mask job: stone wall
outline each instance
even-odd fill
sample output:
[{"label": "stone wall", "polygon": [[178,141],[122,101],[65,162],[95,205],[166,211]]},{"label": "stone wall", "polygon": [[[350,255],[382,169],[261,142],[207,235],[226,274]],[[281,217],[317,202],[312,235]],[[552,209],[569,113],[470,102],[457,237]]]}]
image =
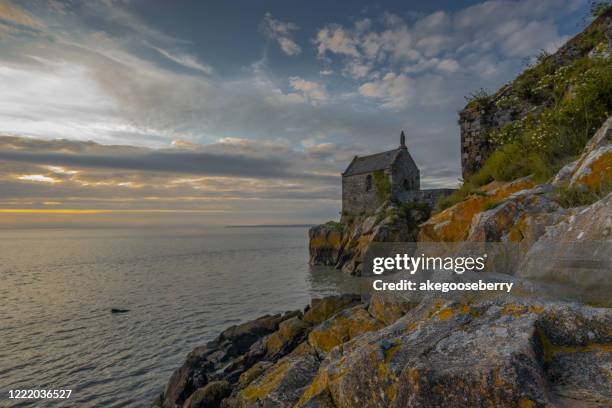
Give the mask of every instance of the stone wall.
[{"label": "stone wall", "polygon": [[[409,153],[404,149],[398,151],[400,152],[391,166],[391,176],[390,180],[391,184],[391,199],[396,197],[408,190],[420,190],[420,173],[418,168],[411,158],[409,157]],[[404,181],[407,181],[407,186],[404,185]]]},{"label": "stone wall", "polygon": [[[366,174],[359,174],[351,176],[342,177],[342,219],[347,215],[357,216],[374,213],[383,202],[377,193],[375,177],[370,173]],[[371,181],[369,190],[367,187],[369,175]],[[387,178],[389,175],[388,171],[384,171]]]},{"label": "stone wall", "polygon": [[498,129],[515,120],[525,115],[531,107],[525,104],[522,108],[514,107],[508,107],[502,108],[498,107],[496,102],[505,95],[506,87],[493,96],[484,106],[468,106],[459,112],[459,121],[461,137],[461,154],[462,174],[464,179],[481,168],[484,162],[497,147],[496,145],[489,141],[488,134],[491,130]]},{"label": "stone wall", "polygon": [[398,196],[398,200],[403,203],[407,203],[414,202],[424,203],[428,204],[431,209],[435,209],[437,201],[441,198],[449,195],[453,193],[456,189],[424,189],[426,190],[412,191],[408,191],[404,192]]}]

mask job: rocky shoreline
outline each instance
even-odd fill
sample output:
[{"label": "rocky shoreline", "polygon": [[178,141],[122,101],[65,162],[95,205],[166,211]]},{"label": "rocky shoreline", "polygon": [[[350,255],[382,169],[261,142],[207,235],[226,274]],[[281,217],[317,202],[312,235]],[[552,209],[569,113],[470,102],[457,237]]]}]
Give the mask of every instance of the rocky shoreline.
[{"label": "rocky shoreline", "polygon": [[[603,407],[612,405],[612,310],[608,301],[612,284],[609,268],[585,268],[541,263],[541,259],[561,259],[572,243],[583,241],[609,245],[612,240],[612,192],[589,205],[561,207],[554,195],[559,184],[578,190],[611,180],[612,117],[597,132],[576,161],[563,168],[549,184],[537,185],[528,177],[505,183],[495,182],[465,200],[429,218],[418,208],[400,208],[390,202],[373,215],[348,226],[331,223],[311,229],[311,260],[337,266],[340,259],[352,274],[360,270],[360,257],[372,242],[407,240],[430,241],[514,241],[521,243],[528,251],[525,261],[513,277],[519,289],[508,296],[474,295],[448,300],[428,296],[418,299],[403,294],[377,293],[371,296],[345,295],[313,300],[308,308],[260,318],[225,330],[216,339],[192,351],[183,366],[175,371],[162,394],[154,400],[152,407],[226,408],[285,407],[305,408],[418,407]],[[556,283],[602,295],[590,304],[546,298],[539,286]]]},{"label": "rocky shoreline", "polygon": [[456,407],[479,406],[512,407],[600,407],[612,404],[612,384],[609,379],[612,362],[612,311],[608,308],[591,307],[569,302],[556,302],[514,297],[452,301],[430,298],[416,302],[401,296],[376,295],[367,300],[353,294],[314,300],[305,310],[263,317],[228,329],[208,344],[192,351],[183,366],[176,370],[162,395],[153,403],[153,407],[226,407],[326,407]]}]

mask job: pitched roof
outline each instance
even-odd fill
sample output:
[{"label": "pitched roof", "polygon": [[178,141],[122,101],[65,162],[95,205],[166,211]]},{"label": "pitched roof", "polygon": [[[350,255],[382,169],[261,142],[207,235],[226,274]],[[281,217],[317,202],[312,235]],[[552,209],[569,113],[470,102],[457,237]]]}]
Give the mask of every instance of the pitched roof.
[{"label": "pitched roof", "polygon": [[355,157],[342,175],[345,176],[349,176],[387,169],[392,163],[396,155],[400,148],[396,148],[396,149],[362,157]]}]

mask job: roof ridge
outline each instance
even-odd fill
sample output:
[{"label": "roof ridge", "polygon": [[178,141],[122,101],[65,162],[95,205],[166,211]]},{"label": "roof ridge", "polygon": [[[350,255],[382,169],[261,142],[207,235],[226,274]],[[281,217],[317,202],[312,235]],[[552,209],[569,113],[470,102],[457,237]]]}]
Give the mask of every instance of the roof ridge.
[{"label": "roof ridge", "polygon": [[396,149],[392,149],[377,153],[370,154],[365,156],[357,156],[357,159],[367,158],[378,155],[385,154],[395,151],[400,150],[400,148],[394,148]]}]

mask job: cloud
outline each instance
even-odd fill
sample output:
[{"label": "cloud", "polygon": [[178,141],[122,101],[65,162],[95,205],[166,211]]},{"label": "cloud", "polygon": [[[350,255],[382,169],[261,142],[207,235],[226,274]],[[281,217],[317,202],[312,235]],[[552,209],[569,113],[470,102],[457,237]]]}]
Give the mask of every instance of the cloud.
[{"label": "cloud", "polygon": [[304,98],[314,105],[327,102],[328,98],[325,85],[317,82],[305,80],[297,76],[289,77],[290,86],[295,90],[301,93]]},{"label": "cloud", "polygon": [[200,71],[210,76],[214,71],[211,66],[200,63],[197,58],[192,55],[183,53],[172,53],[168,51],[161,48],[150,45],[149,46],[153,49],[165,57],[174,62],[185,67],[196,70]]},{"label": "cloud", "polygon": [[[334,215],[337,211],[339,195],[339,171],[333,155],[349,149],[338,146],[323,157],[295,150],[284,141],[269,140],[260,142],[238,138],[224,138],[208,145],[189,143],[187,149],[180,148],[164,149],[150,149],[134,146],[112,145],[66,140],[44,140],[11,136],[0,138],[0,213],[13,215],[0,215],[5,226],[15,222],[22,208],[27,210],[22,214],[37,214],[36,210],[52,208],[75,217],[79,215],[70,209],[91,212],[108,211],[136,214],[145,211],[176,213],[173,223],[185,214],[211,212],[218,214],[215,219],[197,219],[196,223],[229,223],[241,218],[246,221],[285,222],[300,220],[316,222]],[[27,224],[41,220],[32,218],[18,222]],[[149,223],[158,223],[158,219],[149,219]]]},{"label": "cloud", "polygon": [[[498,86],[509,78],[509,73],[517,72],[524,57],[532,56],[542,49],[553,51],[567,38],[560,35],[552,19],[560,16],[551,14],[551,10],[561,10],[560,15],[570,13],[577,8],[575,2],[566,10],[563,0],[526,0],[521,1],[491,0],[453,12],[440,11],[418,16],[409,21],[396,14],[385,13],[378,19],[362,19],[349,26],[331,23],[318,30],[314,41],[317,46],[319,58],[324,61],[326,69],[339,65],[343,74],[360,82],[357,86],[360,95],[377,100],[382,109],[404,110],[419,105],[426,106],[443,101],[454,104],[455,98],[443,97],[427,88],[456,88],[456,83],[477,84],[481,76]],[[426,91],[417,98],[411,97],[411,91],[415,86],[413,81]]]},{"label": "cloud", "polygon": [[365,97],[376,98],[382,101],[381,106],[392,110],[400,110],[406,108],[414,97],[414,85],[413,80],[403,74],[398,75],[394,73],[387,73],[382,79],[366,83],[359,87],[359,93]]},{"label": "cloud", "polygon": [[340,26],[336,25],[332,25],[319,30],[315,41],[318,46],[318,54],[320,58],[325,57],[327,52],[355,57],[359,57],[360,55],[357,49],[357,40],[346,30]]},{"label": "cloud", "polygon": [[287,22],[282,22],[273,18],[270,12],[265,14],[263,22],[263,27],[266,34],[271,38],[277,41],[282,51],[289,56],[294,56],[301,53],[301,47],[293,40],[292,33],[300,28],[293,23]]},{"label": "cloud", "polygon": [[38,19],[26,11],[18,7],[13,5],[10,1],[6,0],[0,0],[0,20],[3,20],[9,23],[27,27],[35,29],[40,29],[44,27],[44,24]]},{"label": "cloud", "polygon": [[42,175],[36,174],[32,174],[34,175],[23,175],[18,177],[19,180],[38,182],[51,183],[55,183],[60,181],[54,178]]},{"label": "cloud", "polygon": [[[284,178],[317,179],[322,178],[312,173],[294,172],[288,162],[278,157],[250,157],[246,155],[211,153],[203,151],[192,151],[164,149],[158,150],[142,148],[115,146],[107,147],[95,144],[88,144],[84,153],[83,146],[72,142],[82,150],[78,153],[50,149],[35,152],[16,148],[2,149],[3,145],[14,145],[16,139],[9,138],[5,144],[0,137],[0,159],[8,161],[35,164],[67,167],[107,169],[206,175],[257,178]],[[34,180],[31,176],[27,176],[29,180]],[[48,147],[54,146],[53,141]],[[39,181],[48,181],[39,178]]]}]

